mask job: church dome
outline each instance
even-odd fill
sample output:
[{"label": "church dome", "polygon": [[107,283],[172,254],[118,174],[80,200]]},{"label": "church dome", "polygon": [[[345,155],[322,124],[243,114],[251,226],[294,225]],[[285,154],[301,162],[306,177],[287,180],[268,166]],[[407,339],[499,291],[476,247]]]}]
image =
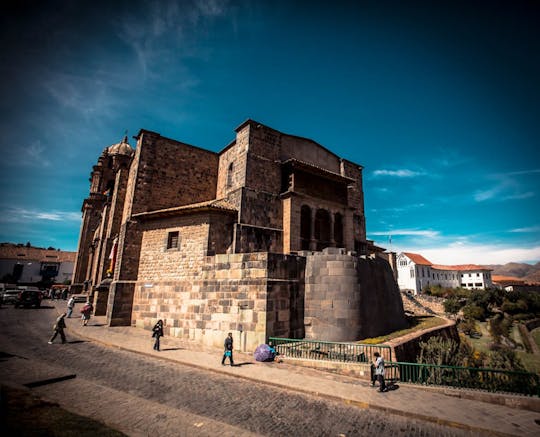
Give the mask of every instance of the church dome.
[{"label": "church dome", "polygon": [[131,156],[134,152],[134,151],[130,145],[129,146],[127,135],[126,135],[123,140],[119,143],[112,145],[109,147],[107,149],[109,155],[122,155]]}]

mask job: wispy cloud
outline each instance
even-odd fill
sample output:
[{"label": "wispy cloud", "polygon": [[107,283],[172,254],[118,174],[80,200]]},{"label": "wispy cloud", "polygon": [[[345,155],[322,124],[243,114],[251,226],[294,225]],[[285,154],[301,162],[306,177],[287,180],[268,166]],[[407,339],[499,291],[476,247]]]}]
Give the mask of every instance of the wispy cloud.
[{"label": "wispy cloud", "polygon": [[538,225],[534,226],[521,228],[517,228],[509,230],[508,232],[513,233],[529,233],[540,232],[540,225]]},{"label": "wispy cloud", "polygon": [[400,213],[422,208],[426,206],[424,203],[415,203],[417,204],[412,204],[400,206],[385,208],[371,209],[370,212],[377,213],[377,212],[381,212]]},{"label": "wispy cloud", "polygon": [[474,199],[478,202],[483,202],[489,200],[503,201],[510,200],[517,200],[526,199],[535,196],[535,192],[529,190],[524,192],[521,182],[517,180],[515,176],[520,176],[532,174],[540,172],[540,170],[535,169],[533,170],[518,171],[501,174],[490,175],[489,179],[494,180],[494,184],[491,188],[483,190],[477,190],[474,194]]},{"label": "wispy cloud", "polygon": [[216,0],[194,1],[165,0],[158,2],[149,2],[143,14],[137,11],[137,15],[126,15],[118,29],[118,35],[125,43],[129,45],[136,55],[140,69],[145,77],[154,73],[153,69],[155,65],[163,66],[164,62],[177,61],[185,56],[204,56],[204,50],[200,47],[196,51],[191,36],[196,28],[198,33],[203,31],[206,21],[224,15],[228,8],[230,2]]},{"label": "wispy cloud", "polygon": [[533,170],[529,170],[517,171],[505,173],[505,175],[509,176],[513,176],[526,175],[531,174],[540,173],[540,169],[531,169]]},{"label": "wispy cloud", "polygon": [[540,261],[540,246],[535,246],[527,248],[501,245],[464,244],[450,244],[446,246],[435,247],[409,246],[403,250],[421,254],[434,263],[446,265],[461,264],[505,264],[509,262],[525,262],[534,263]]},{"label": "wispy cloud", "polygon": [[431,230],[423,230],[401,229],[396,230],[390,230],[384,231],[368,232],[369,235],[378,236],[419,236],[423,237],[432,238],[439,236],[441,234],[437,231]]},{"label": "wispy cloud", "polygon": [[40,166],[47,167],[50,165],[50,161],[44,157],[45,148],[40,141],[36,141],[29,146],[29,147],[25,149],[24,159],[22,163],[24,165],[25,163],[29,165],[36,166]]},{"label": "wispy cloud", "polygon": [[425,173],[423,172],[414,171],[409,169],[402,169],[394,170],[382,169],[374,170],[371,174],[375,177],[382,177],[386,176],[391,177],[406,178],[410,178],[425,175]]},{"label": "wispy cloud", "polygon": [[503,197],[502,201],[503,200],[518,200],[530,198],[535,196],[535,193],[531,191],[527,191],[529,192],[520,193]]},{"label": "wispy cloud", "polygon": [[9,208],[0,215],[0,223],[34,222],[45,221],[51,221],[55,222],[64,221],[81,221],[81,212],[71,212],[52,210],[53,211],[36,210],[20,208]]},{"label": "wispy cloud", "polygon": [[47,157],[46,152],[46,148],[39,139],[29,144],[15,144],[4,152],[5,154],[3,164],[7,166],[28,167],[39,167],[41,168],[48,167],[52,164]]}]

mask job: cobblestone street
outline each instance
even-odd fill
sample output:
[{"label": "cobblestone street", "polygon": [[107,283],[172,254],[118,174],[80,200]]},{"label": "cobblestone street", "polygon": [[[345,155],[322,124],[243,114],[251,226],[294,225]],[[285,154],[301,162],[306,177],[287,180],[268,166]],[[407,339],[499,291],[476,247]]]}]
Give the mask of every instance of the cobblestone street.
[{"label": "cobblestone street", "polygon": [[337,435],[468,435],[459,430],[362,409],[249,381],[192,368],[187,366],[102,346],[76,338],[68,331],[68,343],[48,345],[47,341],[56,312],[53,307],[40,309],[18,310],[7,306],[1,310],[0,324],[3,334],[0,350],[5,354],[0,364],[2,382],[23,384],[75,374],[76,378],[32,388],[33,392],[47,399],[57,402],[68,410],[97,419],[129,435],[148,435],[158,433],[162,435]]}]

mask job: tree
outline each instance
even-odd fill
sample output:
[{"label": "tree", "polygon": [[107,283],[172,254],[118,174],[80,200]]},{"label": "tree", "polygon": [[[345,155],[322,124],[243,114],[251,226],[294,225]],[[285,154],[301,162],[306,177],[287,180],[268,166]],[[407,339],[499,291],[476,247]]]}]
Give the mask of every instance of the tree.
[{"label": "tree", "polygon": [[450,297],[444,301],[444,309],[446,313],[454,315],[458,313],[462,307],[462,305],[460,301],[457,297]]},{"label": "tree", "polygon": [[451,339],[445,339],[441,337],[435,336],[430,338],[425,342],[420,342],[419,345],[421,349],[417,361],[419,363],[441,365],[448,365],[453,366],[460,365],[459,343]]},{"label": "tree", "polygon": [[515,352],[509,348],[497,346],[492,350],[488,352],[484,363],[485,367],[495,369],[501,370],[522,371],[526,371],[523,365]]},{"label": "tree", "polygon": [[478,332],[476,321],[473,319],[463,319],[459,324],[459,328],[464,334],[469,335],[474,334],[472,333]]},{"label": "tree", "polygon": [[477,304],[468,304],[463,307],[463,314],[465,319],[472,319],[477,320],[484,321],[486,316],[486,310],[484,307],[476,305]]},{"label": "tree", "polygon": [[489,330],[492,337],[495,343],[499,343],[501,341],[501,337],[509,337],[510,329],[512,325],[512,318],[506,317],[502,314],[498,314],[489,320]]}]

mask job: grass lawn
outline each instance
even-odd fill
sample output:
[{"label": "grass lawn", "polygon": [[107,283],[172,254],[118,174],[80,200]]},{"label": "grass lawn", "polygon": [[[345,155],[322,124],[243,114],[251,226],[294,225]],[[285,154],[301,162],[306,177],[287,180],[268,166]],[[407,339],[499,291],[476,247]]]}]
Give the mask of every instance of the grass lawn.
[{"label": "grass lawn", "polygon": [[433,316],[413,316],[407,317],[409,324],[409,328],[393,332],[383,336],[372,338],[363,339],[359,341],[359,343],[366,344],[378,344],[418,331],[443,325],[448,322],[444,319]]},{"label": "grass lawn", "polygon": [[517,355],[523,364],[527,371],[534,373],[540,374],[540,356],[524,352],[525,351],[517,351]]},{"label": "grass lawn", "polygon": [[474,349],[480,352],[484,352],[485,353],[489,351],[489,344],[492,342],[491,337],[487,328],[487,322],[476,322],[476,326],[477,326],[482,336],[478,338],[474,338],[466,337],[468,342],[472,345]]},{"label": "grass lawn", "polygon": [[[487,328],[487,322],[477,322],[477,326],[482,334],[482,337],[478,338],[478,339],[466,337],[468,342],[470,342],[474,349],[480,352],[489,352],[489,345],[492,341],[491,336]],[[540,373],[540,356],[527,353],[523,350],[515,350],[518,357],[529,372]],[[510,337],[518,343],[522,345],[522,340],[518,330],[517,325],[514,325],[512,329]],[[533,331],[533,337],[536,333],[535,341],[540,341],[540,328]]]}]

